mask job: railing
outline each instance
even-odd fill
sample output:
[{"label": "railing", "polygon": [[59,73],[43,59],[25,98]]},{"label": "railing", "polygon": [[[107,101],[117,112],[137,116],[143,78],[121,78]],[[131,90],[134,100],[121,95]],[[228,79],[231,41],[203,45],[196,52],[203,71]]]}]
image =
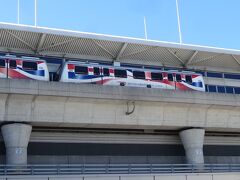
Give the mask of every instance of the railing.
[{"label": "railing", "polygon": [[159,174],[182,173],[212,173],[235,172],[240,172],[240,164],[206,164],[202,165],[180,164],[91,164],[69,165],[64,164],[60,165],[26,165],[22,166],[20,165],[16,166],[4,165],[0,165],[0,176],[3,175],[79,175],[84,174],[82,175],[89,174]]}]

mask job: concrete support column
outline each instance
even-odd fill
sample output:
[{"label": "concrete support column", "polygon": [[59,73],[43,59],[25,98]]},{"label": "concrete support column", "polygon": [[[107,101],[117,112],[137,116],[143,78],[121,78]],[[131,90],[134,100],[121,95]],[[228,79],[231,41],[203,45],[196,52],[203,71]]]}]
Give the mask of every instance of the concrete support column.
[{"label": "concrete support column", "polygon": [[16,123],[12,124],[3,125],[1,129],[6,149],[6,164],[13,165],[26,165],[27,163],[27,148],[30,137],[32,126],[31,125]]},{"label": "concrete support column", "polygon": [[188,164],[204,164],[203,146],[205,130],[203,129],[187,129],[189,130],[184,130],[179,133],[181,134],[179,134],[185,150],[186,158]]}]

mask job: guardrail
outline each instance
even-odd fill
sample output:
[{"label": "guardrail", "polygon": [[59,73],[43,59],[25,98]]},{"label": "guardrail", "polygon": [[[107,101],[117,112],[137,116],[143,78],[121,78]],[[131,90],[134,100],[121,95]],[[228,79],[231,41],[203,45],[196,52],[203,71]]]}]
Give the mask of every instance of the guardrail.
[{"label": "guardrail", "polygon": [[0,175],[79,175],[84,174],[82,175],[89,174],[160,174],[181,173],[212,173],[235,172],[240,172],[240,164],[204,164],[199,165],[185,164],[82,164],[78,165],[62,164],[60,165],[20,165],[16,166],[8,165],[0,165]]}]

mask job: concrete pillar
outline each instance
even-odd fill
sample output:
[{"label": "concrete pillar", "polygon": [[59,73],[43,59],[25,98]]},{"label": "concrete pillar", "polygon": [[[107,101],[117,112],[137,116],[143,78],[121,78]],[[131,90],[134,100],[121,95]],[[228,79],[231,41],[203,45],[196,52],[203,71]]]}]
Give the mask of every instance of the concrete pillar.
[{"label": "concrete pillar", "polygon": [[30,137],[32,126],[30,125],[18,123],[13,123],[15,124],[11,124],[3,125],[1,129],[6,149],[6,164],[13,165],[26,165],[27,163],[27,148]]},{"label": "concrete pillar", "polygon": [[180,132],[180,137],[183,144],[185,150],[186,158],[188,164],[204,164],[203,145],[205,130],[203,129],[187,129],[189,130],[184,130]]}]

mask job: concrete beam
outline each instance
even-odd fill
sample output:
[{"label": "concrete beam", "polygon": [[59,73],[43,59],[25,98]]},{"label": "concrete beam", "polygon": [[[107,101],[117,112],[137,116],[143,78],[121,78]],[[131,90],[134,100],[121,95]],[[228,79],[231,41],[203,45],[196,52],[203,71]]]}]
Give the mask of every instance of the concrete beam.
[{"label": "concrete beam", "polygon": [[30,137],[32,126],[31,125],[16,123],[12,124],[3,125],[1,129],[6,149],[6,163],[10,165],[26,165],[27,163],[27,148]]},{"label": "concrete beam", "polygon": [[187,129],[189,130],[184,130],[180,132],[180,137],[181,139],[185,150],[186,160],[188,164],[203,164],[204,162],[203,150],[203,146],[205,130],[203,129]]},{"label": "concrete beam", "polygon": [[0,93],[5,94],[18,94],[44,96],[72,97],[75,98],[89,98],[100,99],[136,101],[155,102],[181,103],[185,103],[205,105],[216,105],[231,106],[240,107],[240,95],[228,94],[224,94],[211,93],[192,91],[178,91],[172,90],[141,88],[131,87],[109,86],[105,86],[90,84],[65,83],[61,82],[48,82],[29,80],[7,79],[0,78]]},{"label": "concrete beam", "polygon": [[[202,127],[208,130],[231,131],[240,132],[240,97],[239,95],[207,93],[195,92],[187,92],[168,90],[141,88],[120,87],[95,85],[91,84],[82,84],[51,82],[45,82],[25,80],[12,80],[0,79],[0,122],[27,122],[33,125],[44,126],[78,127],[101,128],[121,128],[162,129],[166,128],[175,130],[180,128],[193,127]],[[126,115],[127,109],[127,102],[134,101],[135,109],[131,115]]]}]

